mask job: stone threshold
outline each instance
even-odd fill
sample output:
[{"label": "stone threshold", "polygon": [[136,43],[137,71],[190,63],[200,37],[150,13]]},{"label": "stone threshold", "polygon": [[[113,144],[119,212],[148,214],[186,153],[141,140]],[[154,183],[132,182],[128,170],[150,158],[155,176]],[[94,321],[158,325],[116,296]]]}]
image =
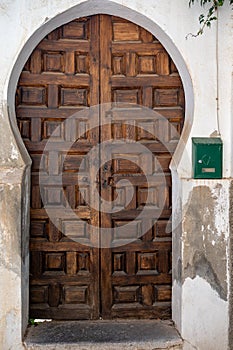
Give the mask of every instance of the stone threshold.
[{"label": "stone threshold", "polygon": [[97,321],[62,321],[40,322],[38,325],[29,327],[24,341],[24,345],[27,350],[117,350],[160,350],[164,349],[175,350],[183,350],[183,342],[179,334],[171,321],[149,320],[113,320],[109,321],[101,320]]}]

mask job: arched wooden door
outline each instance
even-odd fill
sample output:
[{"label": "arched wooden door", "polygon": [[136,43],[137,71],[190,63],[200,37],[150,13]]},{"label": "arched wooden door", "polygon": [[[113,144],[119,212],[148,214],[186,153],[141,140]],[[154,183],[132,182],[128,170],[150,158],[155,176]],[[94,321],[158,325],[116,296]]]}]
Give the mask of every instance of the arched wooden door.
[{"label": "arched wooden door", "polygon": [[[42,40],[31,55],[23,70],[18,83],[16,99],[17,120],[21,134],[32,160],[31,193],[30,262],[30,316],[38,318],[71,319],[124,318],[169,318],[171,314],[171,232],[169,219],[171,215],[171,180],[168,166],[178,141],[176,133],[180,134],[184,116],[184,95],[181,80],[174,64],[164,48],[153,35],[137,25],[118,17],[103,15],[97,15],[75,20],[55,30]],[[121,210],[107,214],[101,210],[101,201],[97,202],[86,176],[91,172],[91,165],[82,161],[87,153],[99,143],[110,139],[117,140],[128,138],[145,146],[160,162],[162,169],[158,170],[152,160],[140,153],[132,156],[130,151],[123,157],[119,156],[102,166],[96,182],[102,196],[109,201],[117,199],[116,204]],[[111,109],[111,128],[99,127],[89,130],[91,116],[87,114],[76,120],[75,124],[63,123],[75,112],[88,110],[88,107],[109,102],[129,104],[130,112],[123,108]],[[114,248],[109,247],[100,249],[86,243],[96,239],[88,229],[89,225],[97,227],[117,228],[131,221],[135,223],[122,233],[107,237],[110,247],[112,241],[120,241]],[[39,184],[39,165],[41,161],[43,173],[51,173],[55,177],[62,173],[63,179],[63,189],[44,185],[44,204],[41,199]],[[66,210],[58,214],[56,223],[51,221],[43,205],[59,208],[65,196],[77,218],[71,218]],[[151,117],[136,122],[134,116],[138,105],[144,106],[162,115],[169,123],[159,122]],[[152,205],[160,211],[159,220],[137,218],[148,198]],[[159,179],[149,188],[139,164],[145,165],[151,175],[162,171],[167,182],[161,184]],[[125,208],[124,202],[127,197],[127,186],[119,188],[116,196],[117,181],[126,178],[134,185],[134,195]],[[80,135],[67,154],[64,140],[71,140],[74,133]],[[47,151],[43,153],[45,145],[51,135],[56,146],[52,152]],[[136,233],[137,238],[128,244],[123,244]],[[77,171],[84,181],[77,185]],[[145,124],[150,125],[151,132],[145,131]],[[128,119],[134,121],[134,125],[125,123]],[[145,234],[140,235],[144,228]],[[82,193],[79,186],[83,186]]]}]

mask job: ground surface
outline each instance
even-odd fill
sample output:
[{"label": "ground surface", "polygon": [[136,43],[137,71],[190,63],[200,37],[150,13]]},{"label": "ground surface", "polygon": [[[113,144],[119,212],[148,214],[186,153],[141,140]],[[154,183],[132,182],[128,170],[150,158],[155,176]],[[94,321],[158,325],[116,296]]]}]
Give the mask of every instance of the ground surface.
[{"label": "ground surface", "polygon": [[167,349],[178,350],[182,349],[182,341],[178,333],[172,324],[166,321],[149,320],[105,321],[69,321],[63,322],[59,321],[45,322],[41,323],[36,326],[29,327],[25,341],[25,347],[30,350],[45,349],[51,350],[55,349],[72,350],[76,349],[79,350],[116,350],[120,349],[127,350],[150,350]]}]

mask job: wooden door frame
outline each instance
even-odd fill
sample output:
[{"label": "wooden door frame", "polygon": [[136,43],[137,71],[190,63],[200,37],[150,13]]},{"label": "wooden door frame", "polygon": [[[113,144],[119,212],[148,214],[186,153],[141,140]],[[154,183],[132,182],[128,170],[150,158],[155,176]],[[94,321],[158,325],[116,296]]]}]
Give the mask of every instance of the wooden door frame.
[{"label": "wooden door frame", "polygon": [[[139,25],[155,35],[171,56],[178,70],[182,80],[185,93],[186,106],[185,121],[181,138],[171,164],[172,174],[173,181],[178,185],[180,180],[177,172],[177,168],[175,164],[179,164],[192,126],[193,118],[194,95],[191,78],[186,64],[181,54],[169,36],[154,22],[149,18],[125,6],[111,2],[107,0],[92,0],[79,4],[56,16],[44,24],[34,32],[23,47],[16,60],[10,76],[7,93],[8,112],[9,118],[12,128],[12,136],[16,140],[21,156],[18,167],[22,169],[21,190],[22,188],[22,199],[17,203],[21,217],[21,231],[22,243],[18,252],[22,258],[23,263],[20,277],[22,301],[20,322],[23,335],[27,325],[28,315],[28,284],[29,266],[28,259],[29,253],[27,243],[29,232],[29,214],[28,214],[30,191],[30,172],[29,170],[31,161],[18,130],[16,122],[16,117],[14,105],[17,82],[24,65],[33,50],[42,39],[49,33],[56,28],[79,17],[89,16],[102,13],[105,14],[118,16],[133,22]],[[172,277],[177,283],[173,284],[174,293],[173,304],[181,305],[182,296],[179,290],[179,280],[176,275]],[[180,324],[181,309],[178,307],[173,307],[173,319],[179,327]],[[181,255],[180,246],[174,241],[173,259],[176,261]],[[176,240],[181,234],[181,228],[177,227],[177,232],[174,236]],[[173,199],[182,196],[178,189],[173,195]],[[178,208],[178,201],[173,201],[175,213]]]}]

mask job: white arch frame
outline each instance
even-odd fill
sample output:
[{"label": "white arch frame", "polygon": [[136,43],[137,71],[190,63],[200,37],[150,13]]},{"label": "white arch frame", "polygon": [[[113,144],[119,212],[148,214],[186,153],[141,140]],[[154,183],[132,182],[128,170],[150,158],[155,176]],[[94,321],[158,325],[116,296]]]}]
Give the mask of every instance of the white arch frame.
[{"label": "white arch frame", "polygon": [[[27,152],[16,124],[15,103],[15,96],[18,79],[25,63],[36,46],[45,36],[56,28],[77,18],[87,16],[98,14],[105,14],[118,16],[128,20],[137,24],[149,31],[159,40],[173,60],[179,72],[184,87],[186,107],[185,108],[185,121],[181,137],[182,142],[179,142],[171,164],[173,183],[177,184],[176,189],[173,194],[173,198],[179,197],[179,177],[177,171],[179,164],[182,159],[183,151],[189,137],[193,121],[194,99],[194,93],[191,79],[188,68],[180,52],[170,37],[163,31],[161,27],[149,18],[128,7],[106,0],[88,0],[71,8],[49,20],[35,31],[28,40],[19,54],[10,76],[7,92],[8,112],[14,135],[25,164],[25,169],[29,167],[31,160]],[[27,285],[29,270],[27,265],[22,276],[22,302],[23,302],[21,319],[22,325],[22,335],[27,325],[28,299],[28,290],[23,292],[23,286]],[[173,304],[177,304],[173,309],[173,318],[179,329],[181,324],[180,312],[182,298],[179,286],[173,294]],[[24,232],[21,232],[24,241],[26,242],[28,238],[29,217],[28,215],[24,226]],[[179,246],[176,252],[173,250],[174,261],[177,261],[181,254]],[[28,182],[30,176],[29,172],[25,170],[25,178],[23,181]],[[28,207],[29,190],[24,195]],[[176,232],[174,240],[181,235],[181,232]],[[29,253],[25,247],[24,255],[28,256]],[[173,207],[175,213],[179,208]],[[177,201],[173,201],[176,207]]]}]

